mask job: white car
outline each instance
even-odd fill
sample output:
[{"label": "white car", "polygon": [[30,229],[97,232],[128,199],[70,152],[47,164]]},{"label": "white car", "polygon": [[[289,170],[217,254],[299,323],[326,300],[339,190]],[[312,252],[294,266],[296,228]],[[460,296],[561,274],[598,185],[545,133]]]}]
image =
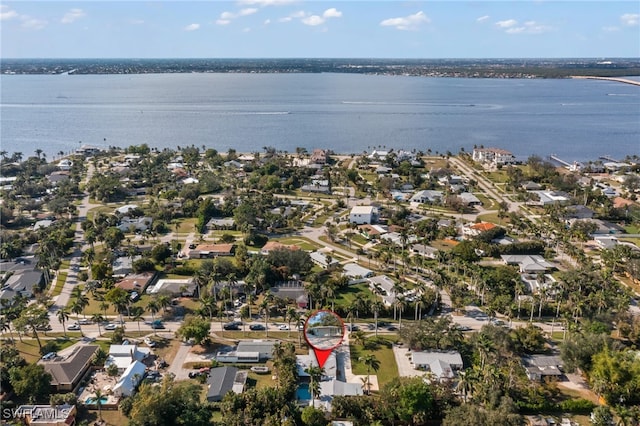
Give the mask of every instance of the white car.
[{"label": "white car", "polygon": [[112,323],[110,323],[104,326],[105,331],[106,330],[115,330],[117,327],[117,325]]},{"label": "white car", "polygon": [[287,324],[283,324],[278,327],[279,330],[289,330],[289,326]]},{"label": "white car", "polygon": [[67,329],[71,331],[75,331],[80,330],[80,325],[78,324],[72,324],[68,326]]}]

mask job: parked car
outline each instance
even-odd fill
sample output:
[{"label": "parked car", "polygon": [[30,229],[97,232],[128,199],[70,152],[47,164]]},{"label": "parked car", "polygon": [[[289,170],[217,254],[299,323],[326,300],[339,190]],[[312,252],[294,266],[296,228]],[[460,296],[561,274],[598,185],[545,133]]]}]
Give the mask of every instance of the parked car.
[{"label": "parked car", "polygon": [[234,322],[230,322],[223,325],[223,329],[226,330],[239,330],[240,328],[238,324]]},{"label": "parked car", "polygon": [[277,328],[280,330],[288,330],[290,329],[288,325],[286,324],[282,324]]},{"label": "parked car", "polygon": [[249,326],[250,330],[256,331],[265,330],[265,326],[262,324],[252,324]]},{"label": "parked car", "polygon": [[148,346],[152,348],[156,346],[156,342],[152,340],[148,337],[147,336],[144,340],[144,343]]},{"label": "parked car", "polygon": [[162,322],[156,320],[151,324],[151,328],[154,329],[165,329],[165,327],[162,323]]},{"label": "parked car", "polygon": [[352,332],[353,331],[358,331],[359,329],[359,327],[358,326],[354,324],[354,325],[347,324],[346,327],[347,330]]},{"label": "parked car", "polygon": [[457,328],[458,330],[463,331],[471,331],[472,329],[471,327],[467,326],[458,325]]},{"label": "parked car", "polygon": [[79,324],[84,325],[88,325],[92,324],[92,321],[89,319],[83,318],[78,321]]},{"label": "parked car", "polygon": [[103,329],[108,330],[115,330],[117,327],[117,325],[113,323],[109,323],[103,327],[105,328]]},{"label": "parked car", "polygon": [[51,325],[47,324],[44,325],[36,326],[36,330],[41,331],[50,331],[52,329]]},{"label": "parked car", "polygon": [[133,291],[130,295],[130,300],[132,301],[136,301],[139,297],[139,293],[135,291]]},{"label": "parked car", "polygon": [[71,331],[76,331],[81,329],[80,325],[76,323],[68,326],[67,329]]},{"label": "parked car", "polygon": [[55,352],[50,352],[48,353],[42,357],[43,358],[41,359],[46,361],[54,359],[57,355],[57,353]]}]

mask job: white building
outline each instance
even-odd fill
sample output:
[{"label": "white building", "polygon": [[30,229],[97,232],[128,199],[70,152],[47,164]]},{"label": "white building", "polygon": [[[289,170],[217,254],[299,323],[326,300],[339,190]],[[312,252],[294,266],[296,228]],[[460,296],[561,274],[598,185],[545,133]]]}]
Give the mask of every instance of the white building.
[{"label": "white building", "polygon": [[133,395],[137,386],[144,377],[146,371],[146,367],[142,362],[134,361],[127,368],[114,387],[113,390],[114,395],[121,397],[129,396]]},{"label": "white building", "polygon": [[411,353],[412,359],[412,363],[416,369],[429,371],[439,380],[454,378],[457,371],[463,368],[463,362],[459,352],[429,352],[415,351]]},{"label": "white building", "polygon": [[410,198],[410,202],[414,203],[418,203],[422,204],[427,203],[431,204],[438,203],[442,200],[443,194],[441,191],[429,190],[422,190],[417,192]]},{"label": "white building", "polygon": [[515,159],[514,155],[510,152],[506,150],[497,148],[474,148],[472,156],[473,160],[481,163],[488,164],[496,166],[499,165],[510,164],[515,163]]},{"label": "white building", "polygon": [[349,222],[357,224],[370,224],[376,222],[378,217],[378,211],[376,207],[372,206],[354,206],[351,211],[349,215]]}]

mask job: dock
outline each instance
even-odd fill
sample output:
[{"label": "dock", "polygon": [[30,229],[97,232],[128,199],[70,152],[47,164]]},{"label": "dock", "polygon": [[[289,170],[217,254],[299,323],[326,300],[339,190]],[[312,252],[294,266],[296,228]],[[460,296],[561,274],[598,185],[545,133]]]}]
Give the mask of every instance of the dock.
[{"label": "dock", "polygon": [[553,160],[563,165],[564,166],[569,167],[573,166],[571,164],[567,162],[552,154],[553,155],[549,155],[549,159]]},{"label": "dock", "polygon": [[640,86],[640,81],[631,80],[622,78],[613,77],[609,77],[587,76],[571,76],[571,78],[578,79],[586,79],[603,80],[616,82],[633,85]]}]

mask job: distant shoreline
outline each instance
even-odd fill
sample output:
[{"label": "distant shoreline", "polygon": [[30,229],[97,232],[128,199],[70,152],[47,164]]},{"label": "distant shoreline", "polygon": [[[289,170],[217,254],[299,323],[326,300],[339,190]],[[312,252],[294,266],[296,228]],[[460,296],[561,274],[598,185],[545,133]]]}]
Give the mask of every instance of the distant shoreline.
[{"label": "distant shoreline", "polygon": [[4,75],[41,74],[61,75],[92,74],[206,73],[342,73],[376,75],[463,78],[570,78],[574,76],[597,77],[617,77],[640,76],[640,58],[618,58],[604,61],[600,58],[536,59],[369,59],[330,58],[200,59],[168,59],[3,59],[0,63],[0,73]]}]

